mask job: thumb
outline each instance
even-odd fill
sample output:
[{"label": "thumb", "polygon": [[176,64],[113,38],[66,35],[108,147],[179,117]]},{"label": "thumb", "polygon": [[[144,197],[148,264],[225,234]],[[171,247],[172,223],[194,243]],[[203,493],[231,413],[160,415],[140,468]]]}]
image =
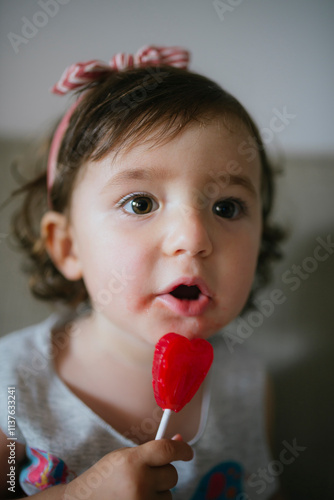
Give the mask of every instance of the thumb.
[{"label": "thumb", "polygon": [[161,466],[169,464],[171,462],[180,460],[185,461],[190,461],[193,457],[193,450],[188,444],[181,439],[173,440],[163,438],[165,439],[150,441],[136,448],[142,460],[149,466]]}]

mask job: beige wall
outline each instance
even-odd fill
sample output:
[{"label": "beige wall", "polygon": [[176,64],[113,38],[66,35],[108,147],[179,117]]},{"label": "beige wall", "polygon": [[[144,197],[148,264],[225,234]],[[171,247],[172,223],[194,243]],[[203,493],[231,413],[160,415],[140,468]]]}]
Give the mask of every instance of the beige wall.
[{"label": "beige wall", "polygon": [[[333,384],[334,380],[334,252],[319,247],[319,237],[324,241],[331,237],[334,242],[334,158],[292,158],[287,158],[284,172],[278,180],[277,219],[289,228],[290,238],[284,246],[285,254],[284,260],[277,266],[274,283],[261,294],[260,302],[267,307],[256,317],[249,313],[245,315],[243,332],[248,331],[242,345],[255,350],[262,355],[272,373],[277,395],[277,420],[275,428],[275,436],[278,455],[284,446],[281,441],[292,443],[295,438],[297,445],[306,447],[293,463],[286,467],[281,478],[292,493],[293,500],[334,498],[333,470],[334,462],[333,418],[334,414]],[[1,293],[0,310],[1,334],[38,321],[49,314],[49,308],[30,297],[25,279],[20,271],[20,257],[11,246],[8,223],[10,211],[8,207],[0,213],[0,273]],[[1,151],[1,173],[0,199],[1,203],[15,184],[10,168],[11,160],[22,153],[22,144],[18,141],[0,141]],[[267,302],[278,296],[283,303],[271,305]],[[297,278],[294,266],[301,266],[302,277]],[[241,326],[237,322],[234,327],[228,327],[227,332],[231,333]],[[240,344],[229,345],[231,356]],[[263,320],[261,327],[253,326]]]}]

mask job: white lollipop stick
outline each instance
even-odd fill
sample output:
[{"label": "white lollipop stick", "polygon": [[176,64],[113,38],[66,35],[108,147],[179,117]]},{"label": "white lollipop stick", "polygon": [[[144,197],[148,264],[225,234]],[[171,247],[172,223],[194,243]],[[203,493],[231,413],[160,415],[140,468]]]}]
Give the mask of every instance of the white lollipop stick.
[{"label": "white lollipop stick", "polygon": [[167,427],[172,411],[171,409],[165,409],[162,416],[157,433],[155,439],[156,440],[158,440],[162,438],[163,437]]}]

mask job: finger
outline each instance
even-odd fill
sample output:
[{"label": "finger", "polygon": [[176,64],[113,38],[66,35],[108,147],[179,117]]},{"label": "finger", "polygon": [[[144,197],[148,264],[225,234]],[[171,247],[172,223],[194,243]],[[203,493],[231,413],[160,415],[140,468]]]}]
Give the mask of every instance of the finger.
[{"label": "finger", "polygon": [[166,439],[161,439],[148,442],[138,447],[136,451],[140,454],[140,458],[148,465],[153,466],[162,466],[178,460],[187,461],[191,460],[193,457],[193,452],[191,447],[186,442],[182,441]]},{"label": "finger", "polygon": [[171,464],[167,464],[167,465],[159,467],[152,467],[152,471],[154,478],[154,482],[157,493],[158,492],[168,491],[169,490],[176,486],[178,479],[178,474],[175,467]]}]

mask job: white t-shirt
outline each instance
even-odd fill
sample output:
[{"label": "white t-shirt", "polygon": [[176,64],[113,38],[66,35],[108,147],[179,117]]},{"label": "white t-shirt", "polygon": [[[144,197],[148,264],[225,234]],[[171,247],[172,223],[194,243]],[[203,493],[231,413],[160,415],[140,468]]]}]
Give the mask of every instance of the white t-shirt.
[{"label": "white t-shirt", "polygon": [[[68,389],[54,370],[51,331],[66,320],[54,314],[41,323],[10,334],[0,340],[0,427],[8,437],[8,443],[20,442],[26,446],[27,459],[19,471],[21,488],[30,496],[52,485],[68,482],[92,466],[105,454],[122,447],[137,446],[134,442],[119,433],[96,414]],[[268,467],[271,461],[265,438],[265,372],[260,362],[241,348],[232,353],[227,350],[222,337],[218,334],[212,339],[215,355],[213,365],[207,378],[199,432],[191,442],[194,452],[194,459],[190,462],[175,462],[179,479],[173,493],[174,500],[250,500],[264,500],[270,498],[277,486],[276,479]],[[7,401],[10,394],[15,396],[15,418],[15,427],[8,425]],[[99,481],[98,477],[92,475],[90,480]]]}]

